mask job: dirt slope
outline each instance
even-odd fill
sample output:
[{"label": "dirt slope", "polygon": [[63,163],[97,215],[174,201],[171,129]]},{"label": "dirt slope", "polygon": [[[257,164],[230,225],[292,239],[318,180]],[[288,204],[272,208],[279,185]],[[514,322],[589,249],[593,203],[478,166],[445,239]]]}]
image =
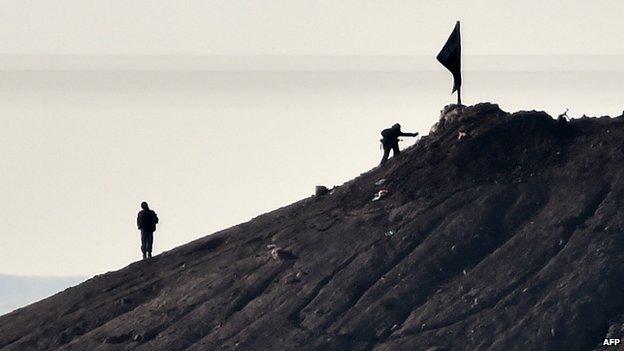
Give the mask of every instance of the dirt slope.
[{"label": "dirt slope", "polygon": [[[583,119],[562,125],[540,112],[506,113],[487,103],[467,108],[458,122],[446,124],[437,135],[425,138],[381,169],[373,170],[335,189],[331,195],[304,200],[159,255],[148,262],[137,262],[120,271],[98,276],[76,287],[0,318],[0,350],[372,350],[597,350],[605,337],[624,337],[624,176],[624,118]],[[297,256],[273,259],[267,246],[273,244]],[[388,195],[375,203],[370,200],[382,186],[388,189]],[[467,131],[467,137],[457,141],[458,131]],[[388,180],[380,187],[374,183],[381,178]]]}]

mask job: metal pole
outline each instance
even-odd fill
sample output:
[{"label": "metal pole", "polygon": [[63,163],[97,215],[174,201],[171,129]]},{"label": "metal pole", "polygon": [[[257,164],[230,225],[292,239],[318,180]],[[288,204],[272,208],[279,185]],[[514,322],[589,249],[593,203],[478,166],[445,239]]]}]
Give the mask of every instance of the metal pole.
[{"label": "metal pole", "polygon": [[[459,73],[461,78],[461,41],[460,26],[460,22],[458,19],[457,24],[458,32],[458,36],[459,44],[458,42],[459,48],[459,56],[460,54],[459,61],[459,68],[458,68],[460,72]],[[458,105],[462,106],[461,105],[461,83],[457,91],[457,97]]]}]

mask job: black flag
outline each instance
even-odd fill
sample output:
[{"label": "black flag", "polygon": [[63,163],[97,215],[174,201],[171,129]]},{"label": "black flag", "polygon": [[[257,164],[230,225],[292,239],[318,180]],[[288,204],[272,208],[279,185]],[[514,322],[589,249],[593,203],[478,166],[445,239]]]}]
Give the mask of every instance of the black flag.
[{"label": "black flag", "polygon": [[461,52],[460,29],[460,23],[458,20],[453,31],[447,40],[444,46],[436,57],[438,61],[452,73],[454,80],[454,84],[452,92],[459,91],[461,86]]}]

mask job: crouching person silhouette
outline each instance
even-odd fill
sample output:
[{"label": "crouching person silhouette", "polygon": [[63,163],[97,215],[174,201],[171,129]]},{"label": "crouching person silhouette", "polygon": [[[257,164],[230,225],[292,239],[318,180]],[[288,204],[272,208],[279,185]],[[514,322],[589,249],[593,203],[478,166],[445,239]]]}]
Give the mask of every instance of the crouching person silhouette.
[{"label": "crouching person silhouette", "polygon": [[390,151],[393,151],[394,158],[400,154],[399,143],[399,137],[404,136],[414,137],[418,135],[418,133],[408,133],[402,132],[400,124],[396,123],[391,128],[385,129],[381,132],[383,138],[380,140],[382,144],[384,153],[381,161],[380,166],[385,164],[389,157]]},{"label": "crouching person silhouette", "polygon": [[152,257],[153,237],[154,232],[156,229],[156,225],[159,221],[159,220],[155,212],[149,208],[147,202],[142,202],[141,204],[142,210],[138,213],[137,220],[137,226],[141,233],[141,248],[143,259],[150,257]]}]

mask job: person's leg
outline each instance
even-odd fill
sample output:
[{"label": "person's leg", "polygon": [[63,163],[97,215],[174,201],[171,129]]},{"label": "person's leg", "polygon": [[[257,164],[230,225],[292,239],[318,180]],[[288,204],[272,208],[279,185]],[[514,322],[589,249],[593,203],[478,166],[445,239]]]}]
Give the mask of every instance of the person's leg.
[{"label": "person's leg", "polygon": [[399,145],[397,143],[395,146],[394,144],[392,148],[393,152],[393,157],[397,157],[400,153]]},{"label": "person's leg", "polygon": [[380,163],[380,166],[384,164],[388,159],[390,151],[390,148],[385,146],[383,147],[384,153],[382,159]]},{"label": "person's leg", "polygon": [[146,249],[148,256],[148,257],[152,257],[153,239],[153,232],[149,232],[147,238],[147,245]]},{"label": "person's leg", "polygon": [[141,250],[144,260],[147,256],[146,257],[147,252],[147,232],[143,230],[141,230]]}]

